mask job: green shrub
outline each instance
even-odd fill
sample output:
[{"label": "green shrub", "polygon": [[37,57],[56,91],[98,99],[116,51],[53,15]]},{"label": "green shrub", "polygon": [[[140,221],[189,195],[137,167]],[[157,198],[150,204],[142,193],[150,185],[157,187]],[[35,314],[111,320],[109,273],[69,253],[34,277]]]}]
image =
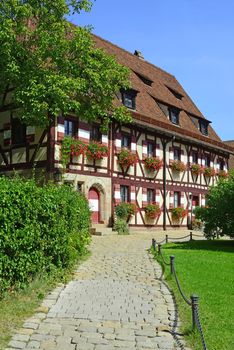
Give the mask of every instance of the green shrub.
[{"label": "green shrub", "polygon": [[114,230],[116,230],[117,231],[119,235],[128,235],[129,233],[129,229],[128,225],[124,219],[117,219],[114,225]]},{"label": "green shrub", "polygon": [[136,205],[133,203],[122,202],[115,206],[115,211],[117,218],[123,219],[127,220],[128,216],[133,215],[136,213]]},{"label": "green shrub", "polygon": [[0,293],[10,288],[19,287],[31,280],[38,272],[49,271],[55,267],[68,267],[72,265],[79,255],[84,253],[90,238],[89,234],[90,216],[87,200],[80,194],[74,191],[68,186],[56,186],[52,184],[41,187],[37,186],[34,180],[25,180],[18,177],[11,179],[4,177],[0,177]]}]

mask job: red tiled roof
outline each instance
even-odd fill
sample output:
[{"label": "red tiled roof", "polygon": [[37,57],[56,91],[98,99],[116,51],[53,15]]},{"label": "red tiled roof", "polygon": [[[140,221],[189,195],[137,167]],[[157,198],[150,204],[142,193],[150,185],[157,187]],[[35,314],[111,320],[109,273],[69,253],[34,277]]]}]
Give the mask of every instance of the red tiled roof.
[{"label": "red tiled roof", "polygon": [[[119,63],[130,68],[130,76],[131,84],[133,89],[139,91],[136,98],[136,110],[133,114],[138,121],[140,116],[151,121],[150,123],[156,126],[158,124],[169,130],[180,134],[189,136],[195,139],[200,140],[206,143],[218,146],[218,147],[229,151],[231,148],[223,143],[212,127],[209,124],[209,135],[204,137],[191,120],[190,115],[191,115],[199,119],[207,120],[202,114],[196,106],[183,88],[179,83],[174,76],[133,54],[93,34],[94,41],[97,47],[103,49],[109,54],[114,55]],[[173,125],[160,108],[156,101],[160,101],[167,105],[177,107],[180,111],[180,127]],[[151,87],[143,82],[139,75],[152,81]],[[183,96],[181,100],[174,95],[170,90],[170,89]]]}]

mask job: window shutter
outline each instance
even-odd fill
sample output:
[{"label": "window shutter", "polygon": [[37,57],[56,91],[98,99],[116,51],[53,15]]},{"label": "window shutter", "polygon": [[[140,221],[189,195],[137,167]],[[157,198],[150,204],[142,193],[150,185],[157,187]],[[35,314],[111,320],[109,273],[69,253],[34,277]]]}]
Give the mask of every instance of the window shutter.
[{"label": "window shutter", "polygon": [[64,137],[64,117],[60,116],[57,119],[57,139],[58,141],[63,139]]},{"label": "window shutter", "polygon": [[88,143],[90,139],[90,126],[86,123],[82,121],[79,122],[78,134],[78,138],[82,141]]},{"label": "window shutter", "polygon": [[3,134],[4,142],[4,146],[10,145],[11,143],[11,138],[12,134],[11,127],[11,123],[7,123],[3,125],[4,132]]},{"label": "window shutter", "polygon": [[27,126],[26,129],[26,138],[28,142],[34,142],[35,138],[35,127],[33,126]]},{"label": "window shutter", "polygon": [[160,190],[157,189],[155,195],[155,201],[156,205],[160,206]]},{"label": "window shutter", "polygon": [[161,157],[161,153],[160,144],[156,144],[156,157]]},{"label": "window shutter", "polygon": [[101,141],[102,139],[102,144],[106,146],[108,146],[108,135],[103,135],[102,133]]},{"label": "window shutter", "polygon": [[205,166],[205,160],[204,155],[202,155],[201,162],[202,166]]},{"label": "window shutter", "polygon": [[114,187],[114,200],[115,204],[119,204],[120,202],[121,197],[120,196],[120,186],[119,184],[115,184]]},{"label": "window shutter", "polygon": [[147,188],[142,188],[142,207],[145,207],[147,204]]},{"label": "window shutter", "polygon": [[186,193],[182,192],[180,194],[180,204],[181,208],[184,208],[185,206],[185,194]]},{"label": "window shutter", "polygon": [[169,163],[171,163],[174,159],[174,148],[173,147],[169,147]]},{"label": "window shutter", "polygon": [[132,136],[131,141],[131,151],[135,153],[136,153],[137,148],[136,147],[136,137]]},{"label": "window shutter", "polygon": [[193,159],[192,152],[190,152],[189,157],[189,163],[192,164],[193,163]]},{"label": "window shutter", "polygon": [[117,153],[121,151],[121,133],[117,133],[115,139],[115,148]]},{"label": "window shutter", "polygon": [[135,191],[135,186],[131,186],[130,189],[130,201],[131,203],[135,203],[136,199],[136,191],[135,193],[136,189]]},{"label": "window shutter", "polygon": [[147,142],[148,141],[144,140],[142,142],[142,158],[145,159],[143,158],[147,157]]},{"label": "window shutter", "polygon": [[201,196],[201,207],[205,207],[206,203],[205,195],[203,193]]},{"label": "window shutter", "polygon": [[181,157],[180,158],[181,162],[185,163],[185,159],[184,150],[181,150],[180,153]]},{"label": "window shutter", "polygon": [[170,191],[169,204],[169,209],[173,209],[174,207],[174,191]]}]

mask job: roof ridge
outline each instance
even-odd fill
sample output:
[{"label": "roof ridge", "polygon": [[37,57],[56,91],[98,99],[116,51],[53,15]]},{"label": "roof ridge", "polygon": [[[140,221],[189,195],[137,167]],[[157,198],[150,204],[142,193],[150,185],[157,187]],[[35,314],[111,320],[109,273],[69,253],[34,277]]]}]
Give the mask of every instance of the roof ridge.
[{"label": "roof ridge", "polygon": [[[137,58],[135,55],[129,51],[123,48],[116,44],[115,44],[108,40],[103,38],[100,36],[91,32],[91,35],[98,38],[107,43],[112,45],[113,46],[117,47],[117,48],[122,50],[128,54],[134,57],[135,58]],[[138,58],[140,61],[145,63],[159,70],[164,73],[165,73],[171,77],[173,77],[175,79],[177,78],[172,74],[163,69],[148,61],[144,59],[144,60]]]}]

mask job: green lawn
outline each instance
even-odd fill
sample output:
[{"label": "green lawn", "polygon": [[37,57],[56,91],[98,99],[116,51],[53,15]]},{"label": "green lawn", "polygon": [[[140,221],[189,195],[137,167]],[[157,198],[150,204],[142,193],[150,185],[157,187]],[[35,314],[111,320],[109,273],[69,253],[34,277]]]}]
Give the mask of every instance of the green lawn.
[{"label": "green lawn", "polygon": [[[221,241],[197,241],[181,243],[171,243],[163,246],[163,254],[167,261],[169,261],[169,255],[175,255],[175,267],[183,290],[188,298],[193,294],[197,294],[200,298],[200,315],[208,350],[234,350],[234,248],[234,241]],[[170,275],[170,269],[166,266],[165,273],[165,277],[169,285],[175,293],[176,300],[179,307],[179,314],[183,324],[183,331],[187,333],[186,338],[191,347],[195,350],[200,350],[202,348],[198,334],[191,333],[191,309],[181,298],[173,278]]]}]

